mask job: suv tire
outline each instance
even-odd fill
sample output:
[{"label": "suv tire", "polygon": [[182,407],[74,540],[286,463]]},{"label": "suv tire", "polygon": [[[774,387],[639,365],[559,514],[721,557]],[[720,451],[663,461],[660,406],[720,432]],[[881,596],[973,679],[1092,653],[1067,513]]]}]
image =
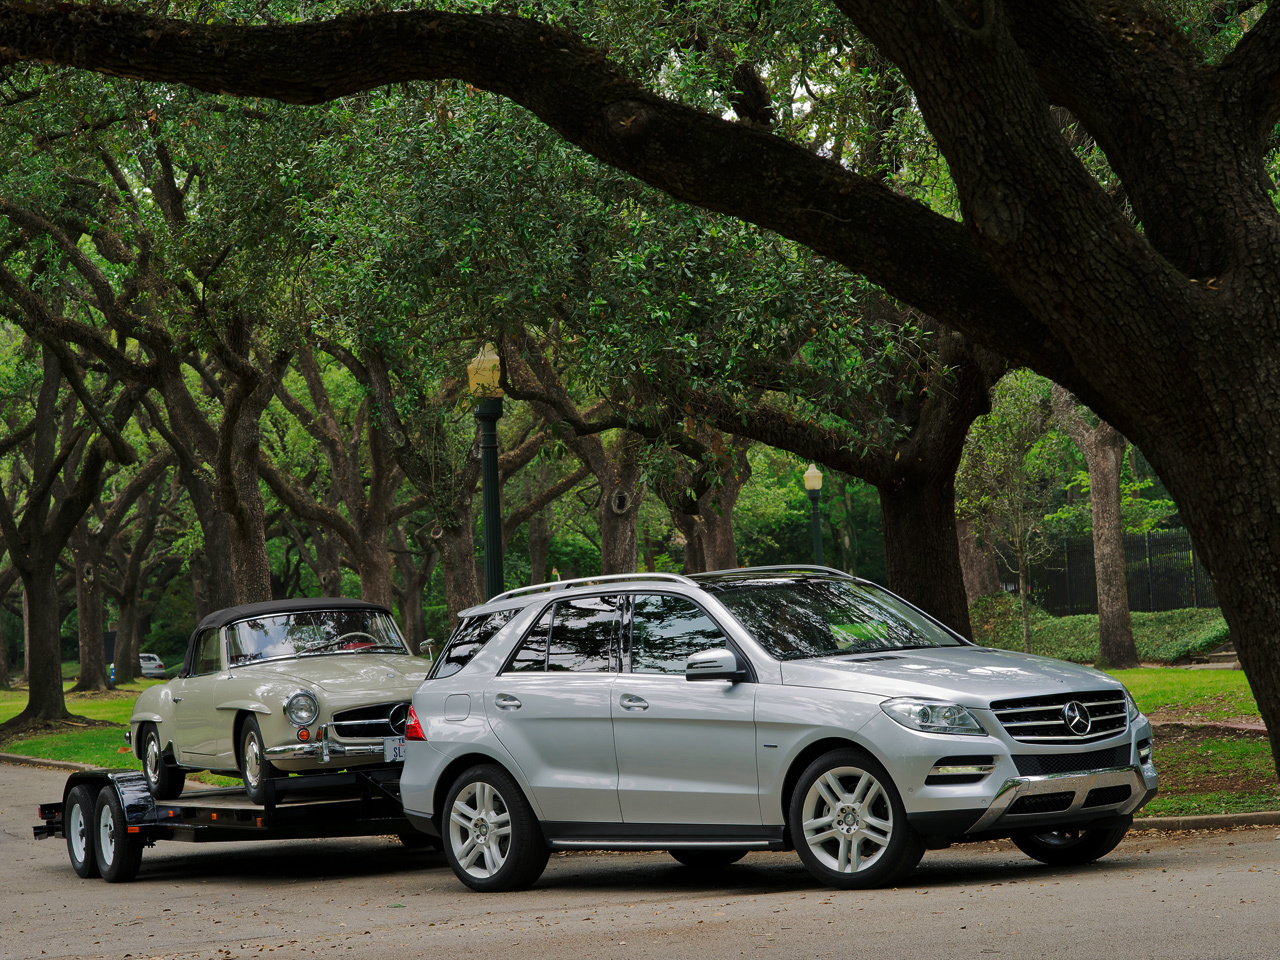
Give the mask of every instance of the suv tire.
[{"label": "suv tire", "polygon": [[505,769],[492,763],[469,768],[457,778],[448,792],[443,807],[442,835],[445,855],[456,876],[466,885],[478,891],[492,892],[524,889],[536,881],[545,869],[550,853],[532,809],[517,783]]},{"label": "suv tire", "polygon": [[1095,861],[1113,850],[1129,831],[1127,827],[1076,830],[1066,829],[1042,833],[1013,836],[1012,840],[1025,854],[1043,863],[1053,866],[1075,866]]},{"label": "suv tire", "polygon": [[859,889],[891,884],[902,879],[918,864],[925,850],[923,841],[908,822],[901,797],[884,767],[864,751],[853,747],[833,750],[814,760],[802,774],[790,799],[788,825],[799,855],[806,868],[821,882],[843,889]]}]

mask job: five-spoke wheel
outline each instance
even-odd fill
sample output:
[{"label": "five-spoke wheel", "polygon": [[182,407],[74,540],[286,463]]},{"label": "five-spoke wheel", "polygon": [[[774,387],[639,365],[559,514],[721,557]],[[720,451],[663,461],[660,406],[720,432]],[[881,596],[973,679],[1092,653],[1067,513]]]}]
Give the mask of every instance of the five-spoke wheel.
[{"label": "five-spoke wheel", "polygon": [[545,868],[550,853],[531,808],[519,786],[505,770],[495,765],[482,765],[469,769],[457,778],[448,793],[443,811],[447,819],[444,834],[446,856],[454,872],[462,882],[476,890],[497,891],[521,889],[535,882]]},{"label": "five-spoke wheel", "polygon": [[802,774],[790,801],[789,827],[799,855],[810,872],[825,883],[842,888],[863,888],[896,882],[912,870],[923,855],[924,843],[906,821],[905,808],[891,779],[880,764],[860,749],[836,749],[816,759]]}]

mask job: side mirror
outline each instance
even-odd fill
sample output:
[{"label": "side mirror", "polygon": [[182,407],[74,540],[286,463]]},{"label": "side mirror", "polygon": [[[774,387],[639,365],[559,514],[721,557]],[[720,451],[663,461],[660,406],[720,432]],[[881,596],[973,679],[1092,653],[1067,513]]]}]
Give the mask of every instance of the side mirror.
[{"label": "side mirror", "polygon": [[686,660],[685,674],[688,681],[702,680],[728,680],[736,682],[747,678],[747,671],[733,652],[724,648],[717,648],[696,653]]}]

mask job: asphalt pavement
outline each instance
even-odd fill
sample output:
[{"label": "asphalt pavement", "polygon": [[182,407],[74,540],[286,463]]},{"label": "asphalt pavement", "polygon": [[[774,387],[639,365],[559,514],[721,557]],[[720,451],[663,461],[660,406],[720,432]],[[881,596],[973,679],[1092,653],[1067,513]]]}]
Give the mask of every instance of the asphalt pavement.
[{"label": "asphalt pavement", "polygon": [[409,851],[390,838],[214,844],[163,842],[146,851],[138,879],[128,885],[79,880],[70,869],[63,841],[32,839],[37,803],[60,798],[66,770],[4,764],[0,776],[0,957],[49,960],[142,958],[232,960],[259,957],[457,958],[509,954],[528,960],[555,957],[719,958],[768,955],[919,960],[937,955],[1192,960],[1275,957],[1280,943],[1280,830],[1273,826],[1170,832],[1133,832],[1110,856],[1081,868],[1050,868],[1029,860],[1008,843],[986,843],[930,852],[902,887],[843,893],[817,885],[792,853],[752,853],[739,864],[711,874],[691,872],[663,854],[555,854],[539,884],[521,893],[485,895],[470,892],[455,880],[440,854]]}]

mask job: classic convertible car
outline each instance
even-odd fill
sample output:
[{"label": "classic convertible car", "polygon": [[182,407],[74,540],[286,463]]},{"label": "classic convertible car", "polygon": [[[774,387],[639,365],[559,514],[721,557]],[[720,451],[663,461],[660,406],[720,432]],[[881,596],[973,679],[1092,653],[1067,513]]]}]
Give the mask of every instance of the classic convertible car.
[{"label": "classic convertible car", "polygon": [[181,794],[187,771],[209,770],[242,777],[250,800],[263,803],[269,777],[403,760],[404,728],[410,696],[426,676],[430,663],[410,654],[388,609],[362,601],[324,598],[256,603],[224,609],[206,616],[192,635],[182,670],[173,681],[144,690],[135,704],[128,735],[155,799],[171,799]]}]

